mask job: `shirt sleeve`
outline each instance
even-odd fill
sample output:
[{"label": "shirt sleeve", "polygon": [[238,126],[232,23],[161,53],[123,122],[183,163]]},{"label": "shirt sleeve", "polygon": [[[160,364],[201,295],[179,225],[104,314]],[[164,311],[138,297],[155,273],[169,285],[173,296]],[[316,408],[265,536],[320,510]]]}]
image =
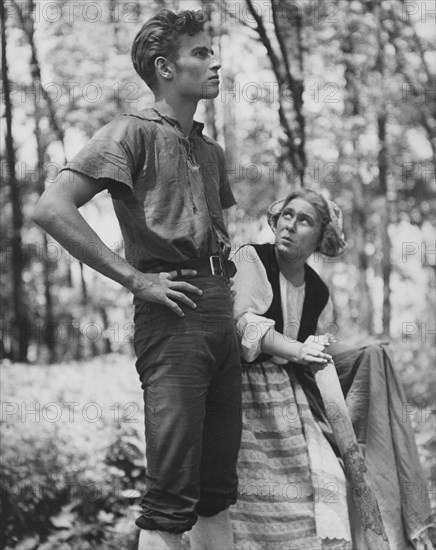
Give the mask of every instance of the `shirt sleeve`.
[{"label": "shirt sleeve", "polygon": [[147,130],[134,117],[123,116],[118,118],[100,129],[80,151],[61,170],[68,170],[79,173],[97,180],[105,180],[107,188],[114,199],[126,200],[132,196],[135,182],[143,167],[145,160],[145,147],[147,139]]},{"label": "shirt sleeve", "polygon": [[224,209],[227,209],[236,204],[236,200],[231,189],[227,173],[227,170],[225,161],[225,157],[223,149],[217,143],[219,158],[219,164],[220,186],[219,190],[221,207]]},{"label": "shirt sleeve", "polygon": [[272,289],[267,277],[266,271],[254,247],[248,245],[239,249],[232,258],[237,267],[237,272],[234,278],[234,288],[235,293],[234,306],[234,315],[236,322],[236,329],[240,340],[242,357],[248,362],[253,361],[261,352],[261,346],[262,340],[269,330],[275,326],[275,322],[263,316],[272,303],[273,294]]}]

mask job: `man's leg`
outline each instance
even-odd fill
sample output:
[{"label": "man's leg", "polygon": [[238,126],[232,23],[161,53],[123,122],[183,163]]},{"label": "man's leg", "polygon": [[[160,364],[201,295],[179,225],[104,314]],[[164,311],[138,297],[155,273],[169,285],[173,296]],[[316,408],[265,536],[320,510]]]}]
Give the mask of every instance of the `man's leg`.
[{"label": "man's leg", "polygon": [[242,427],[241,406],[242,393],[241,382],[241,369],[238,346],[234,329],[233,319],[223,314],[217,325],[213,323],[210,326],[211,333],[205,329],[205,338],[209,337],[217,364],[207,397],[203,436],[203,443],[200,482],[201,495],[197,510],[199,517],[191,532],[191,550],[230,550],[234,548],[232,528],[228,506],[236,502],[237,494],[237,461]]},{"label": "man's leg", "polygon": [[150,304],[147,312],[136,315],[135,348],[138,359],[136,364],[144,392],[147,467],[146,472],[146,490],[141,501],[142,514],[135,522],[142,529],[138,546],[142,550],[150,550],[179,548],[182,533],[191,529],[197,519],[196,507],[200,496],[199,486],[203,427],[205,415],[205,403],[212,375],[209,361],[203,360],[208,351],[202,340],[202,325],[194,312],[187,312],[184,319],[177,318],[166,306]]},{"label": "man's leg", "polygon": [[141,528],[139,539],[138,550],[180,550],[182,537],[182,534],[174,534],[161,531],[156,531],[142,530]]},{"label": "man's leg", "polygon": [[[158,549],[158,544],[180,544],[178,534],[191,529],[199,515],[204,516],[198,525],[211,527],[218,538],[219,550],[229,550],[233,547],[227,507],[236,501],[237,487],[236,465],[241,432],[241,369],[232,313],[230,290],[224,278],[199,278],[192,281],[203,289],[202,299],[198,300],[196,311],[186,309],[184,319],[180,319],[164,306],[152,303],[143,315],[139,312],[135,319],[135,348],[138,359],[137,368],[143,385],[146,415],[147,490],[142,500],[143,514],[135,523],[147,533],[140,536],[140,550]],[[210,529],[206,529],[200,548],[207,548]]]},{"label": "man's leg", "polygon": [[228,508],[211,517],[199,516],[197,523],[195,524],[190,533],[191,550],[232,550],[234,546],[232,529],[230,519],[229,510]]}]

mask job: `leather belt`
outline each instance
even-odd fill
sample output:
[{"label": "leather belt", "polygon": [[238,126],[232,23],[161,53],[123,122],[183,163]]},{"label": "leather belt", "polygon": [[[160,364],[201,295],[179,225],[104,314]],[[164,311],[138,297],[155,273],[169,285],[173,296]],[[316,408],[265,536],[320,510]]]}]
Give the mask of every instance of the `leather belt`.
[{"label": "leather belt", "polygon": [[141,269],[141,271],[146,272],[177,271],[178,275],[181,276],[181,270],[190,269],[196,271],[198,275],[208,275],[221,276],[228,279],[233,277],[237,270],[235,264],[229,260],[224,260],[218,255],[212,255],[208,257],[194,258],[181,263],[176,263],[162,262],[150,269]]},{"label": "leather belt", "polygon": [[228,278],[230,278],[234,276],[237,270],[235,265],[232,261],[223,259],[218,255],[212,255],[206,258],[197,258],[191,259],[178,265],[179,269],[191,269],[196,270],[198,275],[209,275],[222,276]]}]

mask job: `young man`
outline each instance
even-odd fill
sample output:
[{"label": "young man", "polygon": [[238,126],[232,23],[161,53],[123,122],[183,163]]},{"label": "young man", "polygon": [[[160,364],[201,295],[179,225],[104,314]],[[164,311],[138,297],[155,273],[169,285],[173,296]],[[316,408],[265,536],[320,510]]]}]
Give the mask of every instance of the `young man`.
[{"label": "young man", "polygon": [[[147,466],[146,491],[142,499],[143,512],[136,524],[141,528],[139,550],[179,549],[182,532],[191,530],[192,549],[228,550],[233,546],[227,507],[236,501],[237,486],[236,465],[241,429],[241,378],[238,347],[233,324],[231,298],[228,281],[234,266],[227,259],[230,247],[222,211],[235,203],[226,175],[223,151],[216,143],[202,134],[203,125],[193,120],[198,101],[218,96],[220,65],[211,48],[201,12],[186,11],[177,13],[165,10],[146,22],[134,40],[132,57],[135,69],[156,95],[154,107],[134,116],[121,116],[102,128],[62,171],[59,180],[47,188],[37,204],[34,220],[80,260],[129,289],[134,294],[136,365],[144,391]],[[78,212],[78,208],[104,189],[109,190],[125,241],[127,262],[113,255]],[[86,252],[90,243],[100,251],[91,258]]]}]

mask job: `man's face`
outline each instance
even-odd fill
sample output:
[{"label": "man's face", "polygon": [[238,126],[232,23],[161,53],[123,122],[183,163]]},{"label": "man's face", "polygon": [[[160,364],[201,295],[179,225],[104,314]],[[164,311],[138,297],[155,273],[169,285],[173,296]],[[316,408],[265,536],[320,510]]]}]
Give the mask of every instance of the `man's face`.
[{"label": "man's face", "polygon": [[192,36],[183,33],[180,37],[180,45],[177,60],[171,63],[173,70],[173,79],[174,89],[178,96],[189,100],[211,99],[217,97],[219,90],[219,83],[218,70],[222,67],[214,55],[209,37],[204,30]]}]

